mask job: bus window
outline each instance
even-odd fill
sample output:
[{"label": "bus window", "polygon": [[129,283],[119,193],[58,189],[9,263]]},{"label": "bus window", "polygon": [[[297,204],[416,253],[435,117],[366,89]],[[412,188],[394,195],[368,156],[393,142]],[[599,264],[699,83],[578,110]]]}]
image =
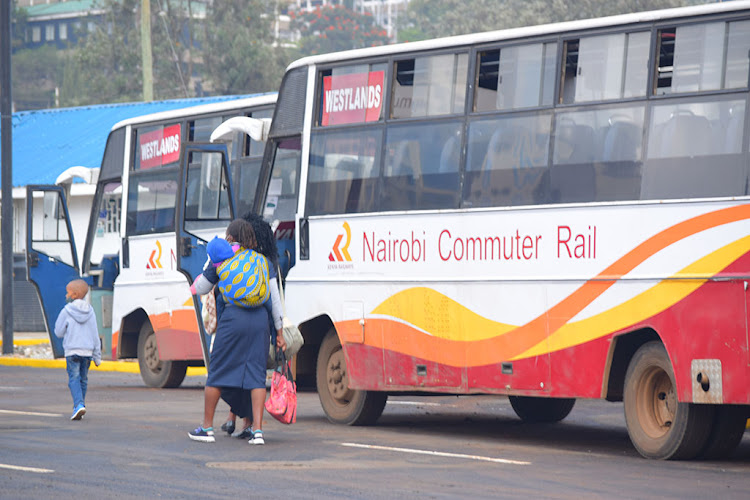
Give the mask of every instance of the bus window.
[{"label": "bus window", "polygon": [[459,164],[463,122],[441,122],[441,123],[415,124],[393,126],[388,129],[386,141],[386,150],[380,208],[385,211],[394,210],[421,209],[458,208]]},{"label": "bus window", "polygon": [[299,177],[299,169],[301,157],[301,142],[299,137],[278,140],[274,152],[272,176],[268,188],[263,216],[268,220],[278,220],[282,222],[294,221],[295,217]]},{"label": "bus window", "polygon": [[478,69],[474,111],[489,111],[551,105],[553,100],[557,43],[539,43],[478,52]]},{"label": "bus window", "polygon": [[119,253],[120,246],[120,228],[122,197],[122,185],[119,181],[108,182],[100,188],[101,192],[99,207],[96,223],[96,227],[91,245],[91,253],[89,259],[89,265],[97,266],[101,264],[103,256]]},{"label": "bus window", "polygon": [[560,99],[561,103],[568,104],[576,102],[582,102],[644,96],[646,89],[650,33],[646,32],[637,32],[587,37],[566,41],[565,46],[565,62]]},{"label": "bus window", "polygon": [[707,101],[700,102],[690,101],[672,102],[652,107],[647,155],[643,176],[642,199],[746,195],[747,181],[747,153],[742,152],[742,139],[745,126],[745,99],[741,100]]},{"label": "bus window", "polygon": [[348,130],[344,132],[316,133],[312,137],[306,200],[307,198],[306,215],[367,212],[375,210],[376,191],[380,166],[379,154],[382,141],[382,129],[366,129]]},{"label": "bus window", "polygon": [[547,198],[547,191],[543,183],[548,163],[551,117],[551,113],[540,113],[536,115],[517,117],[505,117],[489,120],[475,121],[469,124],[467,157],[463,193],[463,206],[470,207],[505,206],[525,205],[545,202]]},{"label": "bus window", "polygon": [[419,57],[395,62],[395,66],[391,110],[391,118],[403,118],[432,116],[463,113],[465,104],[466,80],[468,69],[468,55],[464,53]]},{"label": "bus window", "polygon": [[64,206],[59,192],[45,191],[41,200],[35,197],[32,198],[33,212],[42,223],[32,225],[32,236],[31,241],[33,250],[53,258],[75,268],[77,264],[74,259]]},{"label": "bus window", "polygon": [[188,122],[189,131],[188,132],[188,140],[191,142],[209,142],[210,136],[214,129],[220,125],[224,119],[228,119],[229,116],[223,118],[219,116],[196,119]]},{"label": "bus window", "polygon": [[170,169],[169,171],[152,170],[142,175],[131,175],[129,183],[128,196],[126,230],[129,235],[145,234],[174,231],[175,223],[175,212],[178,171]]},{"label": "bus window", "polygon": [[136,130],[135,151],[135,161],[132,165],[132,170],[137,171],[174,164],[179,161],[181,145],[181,125],[178,123],[171,125],[163,125],[143,127]]},{"label": "bus window", "polygon": [[229,222],[230,216],[227,182],[223,175],[223,154],[216,152],[198,152],[190,151],[188,159],[187,186],[187,192],[185,208],[185,227],[188,231],[201,228],[200,221],[207,220],[214,226],[216,220],[225,219]]},{"label": "bus window", "polygon": [[668,28],[660,30],[658,35],[659,49],[657,72],[658,77],[655,83],[655,94],[660,95],[673,93],[706,91],[748,86],[748,51],[750,47],[750,21],[725,23],[717,22]]},{"label": "bus window", "polygon": [[319,75],[318,91],[319,95],[317,102],[319,107],[316,126],[330,126],[344,124],[352,124],[381,121],[383,117],[383,100],[385,96],[385,76],[386,64],[382,63],[349,65],[321,71]]},{"label": "bus window", "polygon": [[636,106],[560,113],[556,115],[553,162],[550,172],[549,193],[551,202],[558,203],[639,199],[643,127],[645,112],[645,106]]}]

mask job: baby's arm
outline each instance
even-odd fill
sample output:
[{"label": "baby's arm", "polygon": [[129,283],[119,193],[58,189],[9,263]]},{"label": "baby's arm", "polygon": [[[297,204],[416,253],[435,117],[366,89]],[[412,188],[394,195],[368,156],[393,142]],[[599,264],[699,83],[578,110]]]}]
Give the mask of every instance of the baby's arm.
[{"label": "baby's arm", "polygon": [[201,274],[195,280],[191,286],[191,290],[192,294],[197,295],[204,295],[211,291],[214,285],[213,283],[212,283]]}]

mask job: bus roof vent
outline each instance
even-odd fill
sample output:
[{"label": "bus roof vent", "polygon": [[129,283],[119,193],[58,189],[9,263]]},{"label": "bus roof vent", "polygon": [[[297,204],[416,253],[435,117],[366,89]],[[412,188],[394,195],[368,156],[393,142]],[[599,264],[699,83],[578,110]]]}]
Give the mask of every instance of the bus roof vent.
[{"label": "bus roof vent", "polygon": [[301,67],[288,72],[283,79],[276,106],[275,115],[272,122],[269,136],[272,138],[292,135],[301,133],[303,126],[306,93],[307,73],[307,67]]}]

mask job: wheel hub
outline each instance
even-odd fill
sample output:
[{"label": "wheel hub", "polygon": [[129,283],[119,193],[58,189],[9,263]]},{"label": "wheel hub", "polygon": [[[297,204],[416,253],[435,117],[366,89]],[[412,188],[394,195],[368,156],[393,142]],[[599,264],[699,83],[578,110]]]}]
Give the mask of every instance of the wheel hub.
[{"label": "wheel hub", "polygon": [[327,381],[329,392],[336,401],[342,404],[348,403],[351,399],[353,392],[348,387],[348,379],[344,355],[342,350],[339,350],[330,356],[327,367]]},{"label": "wheel hub", "polygon": [[157,372],[161,370],[161,361],[159,360],[158,351],[155,335],[150,335],[146,340],[144,346],[145,358],[145,362],[148,369],[153,372]]},{"label": "wheel hub", "polygon": [[675,417],[678,402],[674,386],[668,374],[660,369],[655,369],[643,378],[643,390],[638,392],[643,396],[639,397],[638,411],[643,427],[647,434],[653,438],[660,438],[669,432]]}]

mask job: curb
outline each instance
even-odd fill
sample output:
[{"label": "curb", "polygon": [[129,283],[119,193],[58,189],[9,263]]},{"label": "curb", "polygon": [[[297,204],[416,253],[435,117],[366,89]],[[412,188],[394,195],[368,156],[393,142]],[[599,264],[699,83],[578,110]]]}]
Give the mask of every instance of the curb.
[{"label": "curb", "polygon": [[[46,359],[37,359],[6,357],[0,357],[0,366],[16,366],[40,368],[66,369],[66,363],[65,359],[56,359],[52,360]],[[102,361],[98,368],[92,363],[90,370],[139,374],[140,373],[138,363],[133,361]],[[207,374],[205,367],[188,367],[187,372],[187,376],[198,376]]]},{"label": "curb", "polygon": [[[25,346],[45,344],[49,344],[49,340],[41,339],[14,339],[13,346]],[[3,341],[0,339],[0,346],[3,346]]]}]

